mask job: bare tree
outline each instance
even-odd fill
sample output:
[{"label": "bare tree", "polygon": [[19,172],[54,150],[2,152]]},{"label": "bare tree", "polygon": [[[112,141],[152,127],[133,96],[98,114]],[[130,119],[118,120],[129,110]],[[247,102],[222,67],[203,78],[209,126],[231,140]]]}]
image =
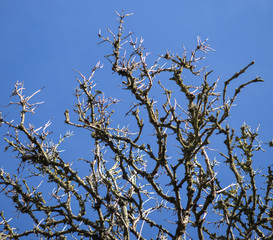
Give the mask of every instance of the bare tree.
[{"label": "bare tree", "polygon": [[[114,109],[119,109],[119,100],[107,96],[95,88],[94,73],[102,67],[99,63],[94,67],[90,76],[86,77],[80,73],[77,78],[76,103],[73,114],[65,110],[65,124],[90,132],[94,143],[93,152],[88,159],[81,159],[82,169],[89,170],[89,174],[83,175],[79,169],[75,170],[69,160],[64,159],[60,150],[60,144],[72,134],[69,132],[55,144],[50,138],[49,122],[36,130],[28,118],[40,103],[32,103],[32,97],[40,91],[25,97],[23,83],[16,83],[12,96],[17,99],[9,104],[20,106],[19,121],[7,120],[8,116],[1,116],[1,124],[10,128],[5,137],[7,144],[5,149],[13,152],[19,161],[17,174],[8,173],[2,168],[0,174],[1,194],[11,199],[20,217],[27,216],[34,225],[17,227],[13,225],[14,220],[5,217],[5,211],[1,212],[1,239],[18,239],[31,236],[41,239],[190,239],[194,235],[201,239],[272,239],[273,217],[272,197],[273,179],[272,168],[270,164],[259,171],[253,167],[253,157],[256,151],[262,151],[261,142],[257,139],[258,133],[245,124],[237,131],[227,124],[232,108],[238,95],[247,85],[264,81],[258,77],[240,85],[235,89],[230,89],[230,84],[243,74],[255,62],[252,62],[224,82],[222,91],[218,90],[218,80],[208,80],[212,71],[207,72],[205,68],[198,69],[198,62],[202,60],[204,55],[213,49],[198,37],[196,47],[190,54],[186,54],[186,50],[180,55],[168,52],[160,56],[153,64],[149,64],[148,55],[143,46],[143,39],[133,40],[132,33],[124,34],[124,20],[129,14],[118,14],[119,26],[116,34],[108,29],[109,37],[99,34],[102,43],[108,43],[113,51],[105,57],[111,62],[112,71],[121,77],[124,90],[130,92],[134,99],[129,106],[125,120],[131,123],[131,127],[119,127],[114,120]],[[213,151],[215,142],[222,145],[221,150]],[[40,191],[41,185],[48,184],[47,191]],[[263,188],[259,188],[257,181],[263,182]],[[191,80],[185,79],[184,74],[189,74]],[[228,175],[228,179],[223,179],[223,172]],[[147,131],[153,134],[148,136]]]}]

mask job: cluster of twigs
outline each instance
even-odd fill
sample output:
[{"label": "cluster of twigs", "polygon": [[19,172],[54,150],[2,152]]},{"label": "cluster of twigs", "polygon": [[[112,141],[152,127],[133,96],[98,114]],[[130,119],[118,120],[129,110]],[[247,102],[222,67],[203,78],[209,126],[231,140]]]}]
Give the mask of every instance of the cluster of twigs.
[{"label": "cluster of twigs", "polygon": [[[20,115],[21,119],[18,124],[1,116],[1,122],[14,131],[6,136],[7,148],[15,152],[20,160],[20,166],[27,165],[34,169],[29,178],[40,178],[54,185],[48,200],[47,192],[38,192],[40,184],[34,186],[25,179],[10,174],[1,169],[0,178],[3,193],[12,200],[18,212],[28,215],[34,224],[33,228],[21,231],[12,227],[12,220],[7,220],[3,211],[1,215],[1,238],[18,239],[24,236],[35,235],[41,239],[64,239],[68,237],[94,239],[144,239],[152,237],[158,239],[180,239],[190,237],[195,231],[199,239],[249,239],[253,238],[272,239],[273,214],[272,201],[273,176],[270,166],[265,174],[265,190],[258,191],[256,179],[261,176],[253,167],[253,152],[262,150],[257,138],[258,133],[244,124],[239,135],[226,123],[232,106],[241,90],[249,84],[262,81],[259,77],[240,85],[228,99],[227,94],[230,83],[244,73],[255,62],[252,62],[225,82],[222,92],[216,92],[218,79],[210,84],[208,78],[211,73],[196,67],[203,57],[198,57],[199,53],[206,53],[214,49],[198,37],[196,49],[188,57],[185,50],[181,56],[168,52],[164,54],[150,67],[147,62],[147,54],[143,46],[143,40],[133,40],[131,32],[124,37],[124,19],[130,14],[118,14],[119,25],[117,35],[108,29],[110,36],[105,37],[99,33],[101,40],[111,45],[113,52],[105,57],[110,61],[113,71],[122,77],[123,88],[131,92],[136,102],[126,114],[135,120],[137,131],[132,132],[129,128],[113,126],[114,108],[118,109],[118,99],[106,98],[101,91],[95,89],[94,72],[102,66],[98,63],[88,78],[79,73],[74,115],[65,110],[65,123],[69,125],[89,131],[94,143],[93,155],[88,159],[82,159],[84,168],[89,170],[89,174],[83,177],[75,170],[70,163],[62,158],[59,147],[64,138],[69,137],[69,132],[56,145],[49,140],[48,123],[41,128],[35,129],[32,125],[26,126],[26,115],[34,112],[38,103],[30,104],[32,96],[24,97],[22,83],[16,83],[13,95],[19,98],[19,102],[11,102],[21,107]],[[211,159],[211,140],[217,133],[224,137],[223,148],[218,156],[218,161]],[[218,165],[219,161],[228,166],[232,181],[224,182],[216,173],[222,169]],[[182,73],[188,72],[203,81],[197,86],[185,83]],[[151,97],[152,88],[159,88],[165,93],[157,98],[164,99],[163,105],[157,108],[155,97]],[[144,131],[148,128],[154,133],[152,142],[148,141]],[[170,74],[169,80],[155,81],[164,72]],[[177,147],[178,153],[170,153],[170,142]],[[174,94],[184,97],[182,104],[175,98]],[[168,81],[174,82],[176,89],[169,89]],[[162,214],[169,215],[169,222],[162,219]],[[148,233],[144,231],[148,228],[153,229]],[[131,45],[127,53],[126,44]],[[105,148],[110,152],[105,155]],[[159,61],[165,61],[162,66]],[[78,120],[73,120],[76,114]]]}]

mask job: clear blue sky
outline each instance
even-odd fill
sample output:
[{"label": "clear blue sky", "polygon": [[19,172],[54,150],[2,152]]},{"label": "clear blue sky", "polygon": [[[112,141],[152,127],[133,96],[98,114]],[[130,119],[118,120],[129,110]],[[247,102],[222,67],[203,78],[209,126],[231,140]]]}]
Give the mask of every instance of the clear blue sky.
[{"label": "clear blue sky", "polygon": [[[245,121],[255,128],[260,124],[261,139],[265,141],[273,137],[272,123],[273,109],[273,56],[273,0],[222,0],[192,0],[177,0],[165,1],[145,0],[99,1],[83,0],[79,1],[65,0],[28,0],[22,1],[8,0],[0,0],[0,79],[1,83],[0,94],[0,106],[6,105],[9,101],[9,97],[15,81],[24,81],[28,94],[44,86],[45,88],[36,100],[44,100],[45,104],[37,110],[37,115],[34,120],[40,126],[52,118],[53,124],[51,129],[55,131],[57,137],[72,128],[63,125],[64,118],[63,114],[66,108],[70,108],[75,102],[73,96],[76,83],[72,69],[78,70],[87,75],[92,67],[100,60],[105,66],[97,76],[98,88],[121,99],[120,90],[112,90],[120,85],[119,78],[112,75],[109,65],[103,56],[110,51],[105,45],[96,45],[99,41],[97,34],[100,28],[104,33],[107,27],[115,30],[116,24],[115,10],[135,14],[126,21],[126,29],[134,32],[136,36],[142,36],[147,50],[155,56],[162,54],[167,50],[174,52],[181,52],[183,43],[188,50],[195,46],[198,34],[202,39],[208,38],[212,48],[217,50],[208,55],[205,64],[215,71],[215,77],[220,76],[222,82],[255,59],[256,64],[239,81],[245,81],[253,79],[258,75],[264,79],[265,83],[258,83],[247,88],[241,94],[233,111],[232,121],[237,127]],[[85,143],[79,142],[75,145],[69,147],[73,153]],[[6,155],[0,154],[0,166],[5,166]],[[266,159],[271,160],[271,155],[265,154]],[[0,140],[1,148],[4,143]]]}]

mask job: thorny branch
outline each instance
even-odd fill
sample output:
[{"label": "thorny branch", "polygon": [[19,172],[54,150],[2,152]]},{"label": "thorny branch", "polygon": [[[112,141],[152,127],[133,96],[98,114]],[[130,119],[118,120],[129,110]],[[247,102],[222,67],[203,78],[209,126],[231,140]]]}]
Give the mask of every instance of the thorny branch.
[{"label": "thorny branch", "polygon": [[[73,134],[69,132],[55,144],[49,139],[50,133],[48,129],[50,121],[43,126],[36,129],[33,125],[26,126],[26,119],[40,103],[29,103],[39,90],[26,98],[23,94],[23,83],[16,83],[12,96],[20,100],[9,104],[21,106],[19,125],[14,121],[6,121],[7,116],[0,118],[2,124],[11,128],[5,138],[7,145],[6,150],[11,149],[19,160],[18,176],[9,174],[2,169],[0,174],[2,193],[11,199],[18,213],[28,215],[35,226],[31,229],[21,230],[13,227],[13,219],[9,219],[1,212],[1,238],[18,239],[24,236],[35,235],[41,239],[65,239],[70,236],[76,239],[144,239],[151,236],[147,229],[151,228],[155,239],[181,239],[196,230],[199,239],[272,239],[273,216],[272,199],[272,168],[268,166],[264,190],[258,190],[256,179],[260,174],[253,167],[253,153],[262,150],[257,131],[252,131],[248,125],[242,125],[240,135],[227,124],[232,106],[241,90],[251,83],[264,81],[258,77],[237,87],[233,95],[227,99],[230,83],[242,75],[255,62],[252,62],[225,82],[222,92],[216,92],[219,79],[211,83],[208,78],[212,71],[206,73],[205,68],[197,69],[198,64],[204,57],[199,55],[213,51],[207,42],[197,38],[197,46],[188,57],[185,48],[182,56],[168,52],[160,56],[153,65],[149,65],[147,60],[148,56],[143,46],[143,39],[133,41],[132,32],[124,36],[124,19],[131,14],[118,14],[119,27],[116,34],[108,29],[110,36],[105,37],[100,33],[101,43],[109,43],[113,51],[106,56],[112,67],[112,71],[121,76],[124,89],[132,94],[134,101],[125,116],[135,123],[134,127],[115,127],[115,109],[119,108],[120,101],[104,95],[102,91],[96,89],[96,85],[93,79],[96,71],[103,66],[99,63],[93,68],[88,79],[78,71],[76,95],[76,104],[72,114],[66,109],[64,123],[90,132],[94,148],[90,159],[81,159],[83,167],[89,170],[89,175],[84,176],[74,169],[71,162],[63,158],[59,148],[62,142]],[[209,150],[213,147],[212,140],[219,135],[224,136],[223,149],[218,155]],[[231,180],[226,182],[218,176],[220,161]],[[188,73],[200,80],[201,84],[188,84],[183,77]],[[37,191],[46,181],[53,187],[49,198],[46,192]],[[157,80],[162,73],[169,73],[169,79]],[[28,178],[23,178],[26,165],[31,174]],[[154,90],[164,93],[160,96],[152,97]],[[145,130],[153,130],[153,136],[148,138]],[[32,185],[39,179],[40,184]],[[178,153],[174,153],[174,144]],[[163,99],[163,105],[158,104]]]}]

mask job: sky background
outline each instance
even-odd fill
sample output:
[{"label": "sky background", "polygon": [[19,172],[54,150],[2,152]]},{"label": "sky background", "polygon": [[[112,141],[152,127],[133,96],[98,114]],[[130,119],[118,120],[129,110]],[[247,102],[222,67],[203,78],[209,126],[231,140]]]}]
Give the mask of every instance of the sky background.
[{"label": "sky background", "polygon": [[[257,63],[239,80],[241,82],[254,79],[257,75],[263,78],[266,82],[254,84],[243,90],[238,99],[237,104],[232,111],[231,121],[236,128],[245,122],[255,128],[260,124],[260,140],[267,141],[273,137],[272,125],[273,107],[273,76],[272,71],[273,67],[273,0],[228,0],[186,1],[180,0],[164,1],[146,0],[102,1],[42,0],[8,1],[0,0],[0,102],[1,106],[9,104],[13,84],[17,81],[24,82],[27,95],[45,86],[35,101],[46,101],[38,110],[32,121],[39,127],[51,119],[53,123],[51,127],[56,137],[73,128],[63,125],[65,109],[71,109],[75,102],[73,95],[76,85],[74,68],[87,76],[92,68],[99,60],[105,66],[96,76],[97,86],[109,96],[113,96],[126,101],[126,97],[119,86],[121,82],[119,77],[112,74],[110,65],[103,56],[109,53],[109,47],[103,44],[97,45],[100,41],[97,35],[100,28],[104,34],[107,27],[115,31],[117,26],[115,10],[119,12],[134,13],[125,23],[125,30],[134,32],[136,37],[143,37],[146,49],[155,58],[167,50],[177,53],[182,53],[182,44],[189,50],[193,49],[196,44],[196,37],[200,36],[202,40],[209,38],[209,43],[216,51],[208,54],[205,63],[210,69],[214,69],[214,78],[221,77],[220,83],[226,80],[253,60]],[[67,144],[72,155],[76,157],[80,155],[78,149],[82,147],[87,149],[86,155],[90,149],[89,143],[71,140],[74,144]],[[0,165],[9,168],[10,160],[0,151]],[[269,152],[263,156],[269,161],[273,158]],[[13,118],[14,112],[1,108]],[[75,139],[84,139],[83,135],[76,135]],[[3,135],[3,128],[0,128],[0,134]],[[4,142],[0,140],[2,150]]]}]

